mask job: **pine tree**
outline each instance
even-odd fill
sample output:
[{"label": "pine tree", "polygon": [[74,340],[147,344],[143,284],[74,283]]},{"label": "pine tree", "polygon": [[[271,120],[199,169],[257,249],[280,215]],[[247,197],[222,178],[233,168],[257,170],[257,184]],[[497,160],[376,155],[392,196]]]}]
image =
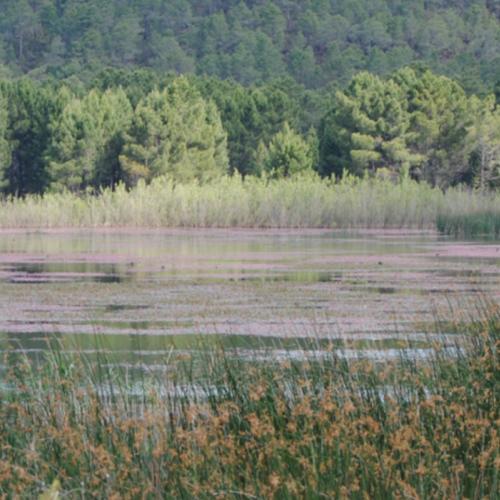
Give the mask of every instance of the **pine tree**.
[{"label": "pine tree", "polygon": [[467,141],[471,150],[471,163],[474,174],[474,185],[481,190],[490,189],[498,189],[500,186],[500,109],[495,107],[494,95],[479,103],[480,109],[473,124],[467,128]]},{"label": "pine tree", "polygon": [[368,73],[361,73],[355,76],[345,92],[337,92],[334,107],[323,119],[320,128],[321,167],[324,174],[334,173],[338,175],[345,169],[359,175],[368,170],[372,172],[384,167],[395,173],[407,169],[414,178],[445,188],[449,186],[470,180],[470,141],[467,137],[469,128],[477,118],[478,108],[473,98],[469,98],[461,86],[448,78],[434,74],[428,70],[404,68],[385,80]]},{"label": "pine tree", "polygon": [[228,135],[228,147],[231,168],[237,171],[243,175],[259,173],[260,165],[254,161],[256,150],[260,142],[268,144],[271,139],[282,127],[285,121],[296,127],[298,111],[294,102],[279,86],[269,85],[247,88],[237,83],[228,81],[221,81],[214,79],[197,79],[193,82],[206,99],[211,99],[215,102],[220,113],[223,125]]},{"label": "pine tree", "polygon": [[268,146],[264,147],[261,143],[257,152],[257,159],[263,170],[270,176],[276,178],[288,177],[300,173],[312,170],[314,158],[314,152],[311,146],[302,136],[291,129],[286,121],[283,127],[272,139]]},{"label": "pine tree", "polygon": [[64,108],[60,116],[51,124],[52,134],[52,143],[47,155],[52,190],[68,189],[76,191],[103,186],[113,186],[121,177],[118,159],[123,143],[123,134],[130,125],[132,117],[132,108],[123,90],[108,90],[103,93],[93,89],[83,98],[72,97]]},{"label": "pine tree", "polygon": [[29,193],[41,193],[46,188],[48,179],[44,154],[50,139],[49,123],[53,115],[57,114],[59,105],[52,88],[39,86],[26,78],[16,82],[0,84],[0,92],[5,96],[8,119],[8,130],[7,137],[10,151],[9,162],[3,169],[3,187],[5,192],[22,196]]},{"label": "pine tree", "polygon": [[11,155],[10,146],[7,135],[8,131],[8,118],[7,99],[0,87],[0,192],[8,187],[8,180],[6,177],[6,171],[11,162]]},{"label": "pine tree", "polygon": [[391,80],[397,84],[406,95],[407,107],[410,117],[410,123],[411,133],[407,140],[408,146],[412,152],[423,159],[413,171],[414,177],[427,181],[434,185],[445,187],[461,182],[468,169],[468,153],[465,140],[468,126],[473,122],[475,110],[471,108],[471,103],[461,86],[457,83],[448,78],[434,74],[428,70],[420,71],[409,68],[404,68],[394,74]]},{"label": "pine tree", "polygon": [[374,172],[379,168],[385,168],[396,172],[420,161],[420,157],[411,153],[406,143],[409,132],[410,120],[406,104],[406,96],[393,81],[385,81],[374,75],[364,72],[354,77],[346,92],[337,91],[333,110],[324,119],[320,129],[322,170],[324,174],[335,173],[339,175],[346,169],[360,176],[366,170]]},{"label": "pine tree", "polygon": [[168,175],[180,182],[196,179],[203,182],[225,174],[228,170],[227,136],[224,130],[215,104],[204,100],[194,86],[190,84],[186,78],[180,77],[162,91],[154,90],[139,103],[135,111],[132,123],[120,161],[128,183],[133,184],[142,178],[148,181],[157,176]]}]

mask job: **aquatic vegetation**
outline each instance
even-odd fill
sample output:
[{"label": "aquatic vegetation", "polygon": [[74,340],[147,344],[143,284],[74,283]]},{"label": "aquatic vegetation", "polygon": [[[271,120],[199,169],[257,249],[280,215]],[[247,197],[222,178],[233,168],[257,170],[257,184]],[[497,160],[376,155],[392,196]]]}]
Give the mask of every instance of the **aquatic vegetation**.
[{"label": "aquatic vegetation", "polygon": [[467,238],[479,236],[489,236],[495,238],[500,237],[500,213],[492,211],[478,211],[470,213],[447,213],[439,214],[437,221],[437,228],[440,232],[458,237],[463,237]]},{"label": "aquatic vegetation", "polygon": [[224,498],[494,498],[498,491],[499,449],[499,387],[498,354],[500,326],[500,310],[494,305],[478,308],[478,317],[462,328],[467,340],[450,351],[436,342],[433,357],[422,362],[404,357],[381,365],[346,360],[334,355],[303,361],[290,360],[262,363],[230,356],[223,347],[200,349],[197,356],[187,355],[161,377],[140,379],[132,386],[107,364],[105,355],[96,363],[89,363],[85,358],[52,350],[43,364],[4,360],[11,368],[0,393],[0,495],[31,497],[58,487],[65,495],[119,498],[147,497]]},{"label": "aquatic vegetation", "polygon": [[437,219],[442,220],[443,214],[487,212],[500,215],[500,194],[484,194],[459,188],[450,189],[444,193],[439,189],[405,178],[396,184],[386,178],[362,179],[346,176],[341,181],[323,180],[313,173],[286,179],[272,180],[254,177],[242,178],[236,175],[201,185],[197,183],[177,184],[167,178],[156,179],[148,185],[141,183],[134,189],[128,190],[122,185],[113,190],[105,189],[97,195],[77,195],[69,193],[28,196],[22,199],[7,198],[0,202],[0,228],[108,227],[170,227],[321,228],[435,228]]},{"label": "aquatic vegetation", "polygon": [[449,202],[439,212],[436,217],[436,228],[442,233],[457,237],[468,238],[483,236],[495,238],[500,235],[500,206],[499,204],[500,196],[498,191],[479,193],[475,196],[463,197],[464,191],[459,189],[447,192]]}]

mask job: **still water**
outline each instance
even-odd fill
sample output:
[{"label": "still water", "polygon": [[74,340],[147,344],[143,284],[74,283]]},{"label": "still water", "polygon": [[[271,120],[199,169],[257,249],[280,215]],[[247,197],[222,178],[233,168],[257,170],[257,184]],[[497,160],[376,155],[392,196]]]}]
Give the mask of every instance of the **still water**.
[{"label": "still water", "polygon": [[[275,359],[285,356],[306,357],[310,353],[320,356],[327,346],[341,349],[342,356],[363,356],[380,359],[396,356],[410,338],[409,354],[425,355],[432,335],[447,339],[459,334],[448,322],[466,318],[482,295],[497,302],[500,298],[500,244],[493,242],[463,242],[442,238],[433,233],[409,232],[256,231],[236,230],[114,231],[94,231],[0,232],[0,351],[20,351],[35,357],[47,348],[47,338],[56,339],[65,349],[83,351],[92,357],[99,349],[111,354],[118,365],[163,369],[166,355],[192,351],[200,343],[221,343],[241,356],[259,356]],[[442,321],[436,330],[436,318]]]}]

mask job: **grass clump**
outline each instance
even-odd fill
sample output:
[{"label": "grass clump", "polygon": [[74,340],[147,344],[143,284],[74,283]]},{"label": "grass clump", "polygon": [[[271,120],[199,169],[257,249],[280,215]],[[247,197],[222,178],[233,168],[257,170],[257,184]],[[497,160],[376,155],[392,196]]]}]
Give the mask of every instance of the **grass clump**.
[{"label": "grass clump", "polygon": [[436,215],[436,227],[438,231],[444,234],[459,238],[469,238],[482,237],[497,238],[500,234],[500,192],[469,192],[461,188],[457,188],[446,193],[448,197],[448,202],[443,205]]},{"label": "grass clump", "polygon": [[487,210],[494,214],[500,214],[500,195],[487,195],[460,189],[451,189],[444,193],[439,189],[404,178],[395,183],[385,178],[355,178],[347,175],[339,181],[323,179],[312,173],[284,179],[242,178],[236,175],[201,185],[197,183],[176,184],[167,178],[154,179],[148,186],[142,183],[130,191],[119,185],[115,190],[106,189],[96,195],[79,195],[68,193],[31,196],[21,199],[11,198],[0,201],[0,228],[122,227],[136,227],[167,228],[176,227],[309,228],[404,228],[435,229],[437,218],[443,214],[453,214],[457,210],[466,211]]},{"label": "grass clump", "polygon": [[494,498],[498,492],[499,448],[499,382],[498,359],[500,312],[494,306],[463,331],[467,340],[452,352],[437,344],[432,358],[420,362],[406,358],[382,365],[343,360],[333,354],[304,362],[289,360],[273,363],[247,362],[220,349],[201,350],[199,361],[183,360],[177,370],[166,370],[162,378],[130,386],[103,362],[89,365],[84,358],[53,352],[44,364],[15,363],[0,397],[0,496],[35,496],[59,480],[61,493],[73,497],[146,498],[459,498]]},{"label": "grass clump", "polygon": [[459,213],[455,214],[447,213],[439,214],[437,220],[437,229],[442,233],[462,238],[487,237],[496,238],[500,237],[500,212],[488,211],[480,211],[471,213]]}]

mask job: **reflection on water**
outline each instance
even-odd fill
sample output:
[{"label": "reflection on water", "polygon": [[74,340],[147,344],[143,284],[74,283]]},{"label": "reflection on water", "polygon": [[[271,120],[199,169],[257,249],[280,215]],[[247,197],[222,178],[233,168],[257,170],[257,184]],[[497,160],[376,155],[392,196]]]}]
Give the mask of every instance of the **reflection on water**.
[{"label": "reflection on water", "polygon": [[[26,358],[37,364],[43,362],[48,351],[55,352],[62,350],[69,354],[83,355],[88,362],[99,361],[99,366],[116,369],[129,380],[137,380],[146,375],[170,375],[174,377],[185,370],[179,366],[186,361],[190,365],[189,372],[203,376],[203,366],[210,353],[224,353],[224,359],[236,358],[241,361],[270,363],[283,362],[323,361],[333,359],[383,361],[400,359],[425,360],[433,354],[433,342],[437,340],[443,345],[448,355],[455,355],[460,336],[453,334],[446,335],[440,334],[419,333],[401,338],[377,338],[353,336],[344,338],[284,338],[222,335],[197,336],[105,335],[69,334],[45,336],[41,334],[7,334],[0,335],[0,349],[8,355],[9,365]],[[7,367],[0,365],[0,375]]]},{"label": "reflection on water", "polygon": [[[414,347],[425,347],[436,337],[429,333],[418,333],[400,338],[389,337],[383,338],[356,335],[332,338],[313,338],[309,337],[299,338],[265,337],[234,335],[219,335],[215,334],[206,336],[182,335],[100,335],[78,334],[56,334],[46,335],[42,333],[7,333],[0,334],[0,348],[5,351],[19,350],[26,352],[45,349],[49,346],[53,348],[62,348],[66,350],[102,350],[119,353],[142,352],[146,355],[169,352],[173,349],[178,350],[192,350],[202,347],[207,348],[216,347],[226,349],[296,349],[309,351],[348,347],[359,349],[384,348],[406,348],[410,342]],[[455,339],[457,335],[453,335],[450,339]]]},{"label": "reflection on water", "polygon": [[56,334],[58,344],[67,350],[78,349],[92,354],[99,349],[111,354],[115,363],[154,366],[173,350],[192,352],[200,340],[217,343],[241,355],[260,356],[263,348],[270,359],[279,357],[281,353],[328,352],[327,348],[340,349],[340,342],[348,341],[351,351],[374,357],[392,356],[400,348],[409,346],[401,338],[410,338],[414,355],[427,352],[429,339],[422,331],[421,326],[433,321],[436,314],[445,318],[450,315],[450,303],[458,304],[465,316],[478,292],[498,301],[500,294],[499,244],[479,242],[453,242],[428,233],[344,233],[328,231],[206,231],[91,232],[0,232],[0,350],[17,350],[36,355],[47,348],[47,335]]}]

